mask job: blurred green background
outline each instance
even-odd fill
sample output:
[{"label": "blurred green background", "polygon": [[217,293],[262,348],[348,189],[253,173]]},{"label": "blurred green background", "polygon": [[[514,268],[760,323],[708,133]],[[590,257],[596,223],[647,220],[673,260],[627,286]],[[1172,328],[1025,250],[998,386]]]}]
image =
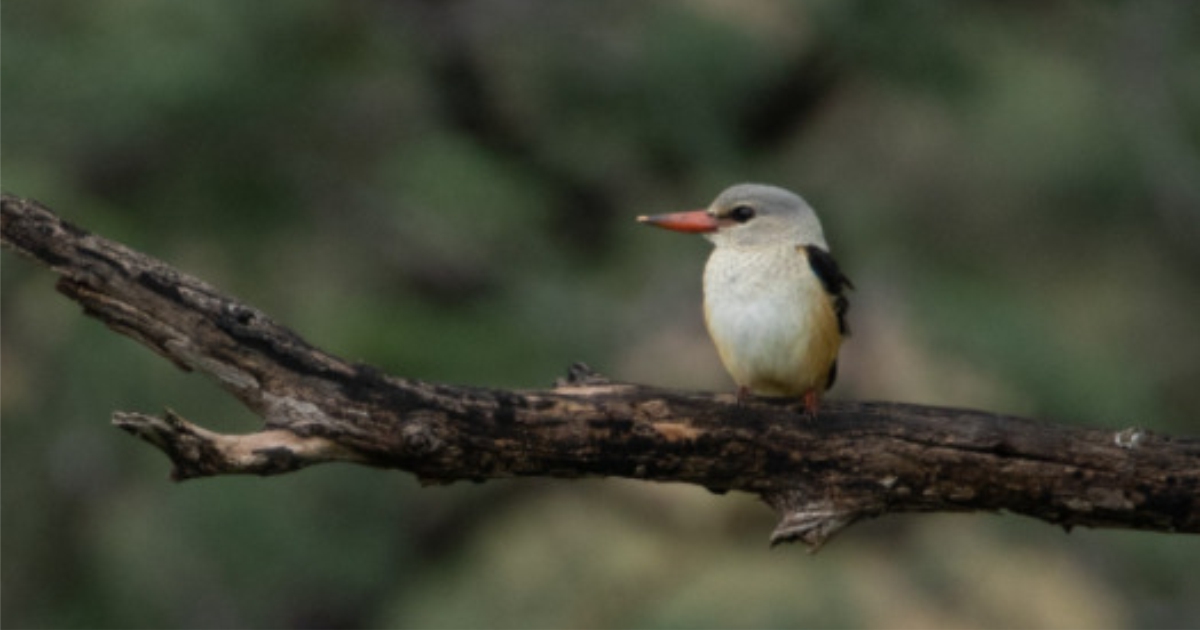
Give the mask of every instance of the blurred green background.
[{"label": "blurred green background", "polygon": [[[634,215],[702,207],[725,185],[753,179],[796,189],[819,211],[832,247],[857,286],[836,396],[968,406],[1094,426],[1197,435],[1200,386],[1200,6],[1192,2],[709,1],[643,2],[199,2],[8,0],[2,4],[2,188],[40,200],[79,225],[166,260],[260,307],[326,350],[406,376],[484,386],[545,387],[578,359],[615,378],[692,389],[731,389],[704,332],[699,305],[705,242],[638,227]],[[853,527],[816,556],[765,544],[775,516],[752,498],[616,480],[522,480],[422,489],[407,474],[330,465],[275,479],[221,478],[171,485],[163,456],[109,426],[110,411],[174,409],[202,425],[225,431],[252,431],[257,421],[205,378],[182,374],[147,349],[106,329],[53,291],[51,274],[5,251],[2,270],[2,616],[5,627],[1145,627],[1184,627],[1200,620],[1200,542],[1194,537],[1118,531],[1063,531],[1022,517],[986,515],[889,517]]]}]

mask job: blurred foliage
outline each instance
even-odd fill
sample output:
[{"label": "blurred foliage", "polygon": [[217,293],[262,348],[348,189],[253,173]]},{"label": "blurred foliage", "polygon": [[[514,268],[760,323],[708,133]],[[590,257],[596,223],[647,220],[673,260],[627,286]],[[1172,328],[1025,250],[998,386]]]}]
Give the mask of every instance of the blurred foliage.
[{"label": "blurred foliage", "polygon": [[[820,212],[833,246],[857,286],[837,396],[972,406],[1105,427],[1196,434],[1200,373],[1200,12],[1191,2],[704,1],[596,3],[518,2],[192,2],[9,0],[2,5],[3,189],[39,199],[80,225],[162,258],[262,308],[326,349],[407,376],[491,386],[545,387],[576,359],[618,378],[696,389],[729,389],[698,315],[704,243],[638,228],[633,215],[703,206],[727,183],[763,180],[800,190]],[[528,480],[422,489],[406,475],[331,465],[279,479],[216,479],[171,486],[161,456],[107,426],[110,411],[173,408],[206,426],[250,431],[255,420],[209,381],[176,372],[151,352],[106,330],[52,291],[50,274],[5,252],[2,271],[2,624],[6,627],[762,627],[1183,627],[1200,619],[1195,574],[1200,548],[1192,538],[1133,532],[1063,532],[1023,518],[989,516],[890,517],[854,528],[817,556],[765,546],[773,515],[754,501],[668,485]]]}]

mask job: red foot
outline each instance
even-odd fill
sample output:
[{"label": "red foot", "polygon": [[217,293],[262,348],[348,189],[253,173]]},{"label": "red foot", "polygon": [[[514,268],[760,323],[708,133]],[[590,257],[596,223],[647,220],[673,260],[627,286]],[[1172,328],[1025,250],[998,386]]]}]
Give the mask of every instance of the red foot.
[{"label": "red foot", "polygon": [[816,390],[814,389],[806,392],[803,396],[803,402],[805,415],[810,419],[815,419],[819,409],[819,396]]}]

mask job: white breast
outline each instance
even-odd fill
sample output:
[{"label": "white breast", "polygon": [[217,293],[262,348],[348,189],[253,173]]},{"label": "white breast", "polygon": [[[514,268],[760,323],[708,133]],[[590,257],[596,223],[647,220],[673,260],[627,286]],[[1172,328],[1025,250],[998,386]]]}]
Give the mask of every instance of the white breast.
[{"label": "white breast", "polygon": [[731,247],[715,248],[705,268],[704,281],[706,323],[724,365],[738,385],[748,387],[756,394],[780,396],[800,395],[811,389],[821,390],[841,342],[829,299],[803,253],[791,244],[777,247],[747,249]]}]

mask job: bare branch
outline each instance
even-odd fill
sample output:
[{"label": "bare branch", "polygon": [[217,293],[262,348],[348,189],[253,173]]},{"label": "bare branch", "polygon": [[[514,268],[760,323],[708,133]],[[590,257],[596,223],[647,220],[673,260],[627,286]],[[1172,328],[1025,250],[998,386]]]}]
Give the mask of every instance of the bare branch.
[{"label": "bare branch", "polygon": [[891,403],[829,402],[815,421],[806,421],[796,406],[757,401],[739,405],[732,396],[682,392],[611,381],[579,365],[551,390],[499,390],[440,384],[392,376],[323,352],[258,311],[157,260],[68,224],[38,203],[6,194],[2,203],[2,242],[59,273],[58,289],[82,305],[86,313],[157,351],[182,369],[206,373],[265,420],[261,432],[228,436],[200,428],[168,410],[164,417],[116,412],[113,423],[164,451],[173,462],[175,479],[227,474],[280,474],[321,462],[340,461],[410,471],[427,484],[521,476],[561,477],[608,476],[697,484],[719,493],[734,490],[756,494],[781,514],[772,542],[801,540],[814,549],[854,521],[891,512],[1011,511],[1069,527],[1076,525],[1200,533],[1200,438],[1170,438],[1134,428],[1118,432],[1052,424],[986,412]]}]

